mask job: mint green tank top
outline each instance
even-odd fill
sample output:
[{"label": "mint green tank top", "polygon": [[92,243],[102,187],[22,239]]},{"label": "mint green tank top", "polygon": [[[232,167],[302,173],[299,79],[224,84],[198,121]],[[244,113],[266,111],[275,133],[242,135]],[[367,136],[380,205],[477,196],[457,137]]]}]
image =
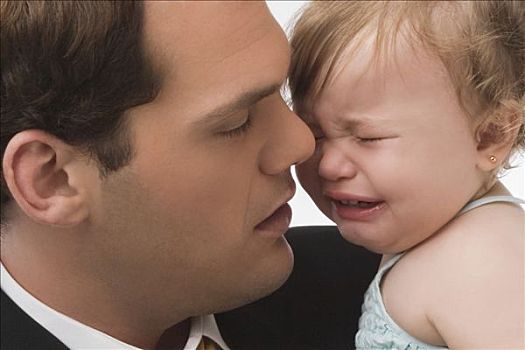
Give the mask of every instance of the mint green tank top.
[{"label": "mint green tank top", "polygon": [[[427,344],[413,337],[404,330],[389,316],[383,303],[380,289],[380,285],[383,275],[402,257],[404,253],[400,253],[391,258],[381,267],[372,281],[365,295],[362,307],[362,314],[359,321],[359,329],[356,335],[356,349],[369,350],[389,349],[402,350],[422,350],[447,349],[449,348]],[[480,206],[495,202],[507,202],[519,204],[525,204],[525,201],[515,197],[509,196],[487,196],[469,203],[456,215],[458,216]]]}]

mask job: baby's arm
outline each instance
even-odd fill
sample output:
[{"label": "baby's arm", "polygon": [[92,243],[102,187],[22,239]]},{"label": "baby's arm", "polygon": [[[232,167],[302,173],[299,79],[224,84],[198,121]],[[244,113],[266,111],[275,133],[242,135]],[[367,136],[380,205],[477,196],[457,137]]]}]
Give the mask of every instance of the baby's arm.
[{"label": "baby's arm", "polygon": [[[463,225],[453,225],[450,229],[459,231],[449,233],[454,239],[454,248],[445,245],[448,257],[437,270],[438,275],[435,281],[441,281],[441,287],[437,291],[429,313],[429,317],[447,345],[453,349],[485,349],[489,348],[506,349],[525,349],[525,264],[524,215],[520,209],[511,210],[511,215],[506,207],[504,218],[498,216],[498,210],[478,209],[476,217],[464,220]],[[481,226],[479,215],[483,212],[491,216],[483,216]]]}]

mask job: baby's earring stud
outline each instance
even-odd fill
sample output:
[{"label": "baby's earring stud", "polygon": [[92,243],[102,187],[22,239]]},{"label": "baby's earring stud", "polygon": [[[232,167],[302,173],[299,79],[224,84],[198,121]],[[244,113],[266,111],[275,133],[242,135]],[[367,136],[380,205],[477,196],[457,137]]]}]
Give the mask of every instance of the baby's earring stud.
[{"label": "baby's earring stud", "polygon": [[491,155],[489,158],[489,159],[492,163],[496,163],[497,159],[494,155]]}]

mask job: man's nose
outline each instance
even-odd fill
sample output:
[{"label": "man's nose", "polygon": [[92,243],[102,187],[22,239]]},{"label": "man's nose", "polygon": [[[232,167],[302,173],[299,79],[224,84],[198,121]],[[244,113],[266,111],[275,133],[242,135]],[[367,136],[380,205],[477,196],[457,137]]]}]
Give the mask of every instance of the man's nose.
[{"label": "man's nose", "polygon": [[262,172],[271,175],[279,174],[290,169],[292,165],[300,163],[306,160],[313,154],[315,143],[313,135],[307,125],[294,113],[290,110],[284,101],[280,99],[278,111],[278,115],[274,115],[275,120],[273,129],[266,144],[260,160],[260,168]]},{"label": "man's nose", "polygon": [[343,179],[349,179],[355,177],[357,173],[357,168],[355,164],[343,148],[345,146],[340,144],[340,140],[325,140],[320,151],[319,172],[319,176],[326,180],[334,182]]}]

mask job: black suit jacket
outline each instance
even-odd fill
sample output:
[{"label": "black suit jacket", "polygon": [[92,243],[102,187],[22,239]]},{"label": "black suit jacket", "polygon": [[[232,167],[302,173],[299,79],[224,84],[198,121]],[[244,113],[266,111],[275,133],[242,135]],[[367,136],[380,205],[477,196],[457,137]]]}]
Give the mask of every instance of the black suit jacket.
[{"label": "black suit jacket", "polygon": [[[335,227],[306,227],[292,229],[286,234],[295,255],[295,263],[294,270],[288,281],[278,290],[271,295],[257,302],[232,311],[216,315],[221,333],[232,350],[296,350],[327,350],[352,349],[363,295],[379,264],[379,256],[348,243],[341,238]],[[41,350],[53,349],[59,350],[67,348],[20,309],[2,292],[1,297],[1,319],[0,350],[36,349]]]}]

